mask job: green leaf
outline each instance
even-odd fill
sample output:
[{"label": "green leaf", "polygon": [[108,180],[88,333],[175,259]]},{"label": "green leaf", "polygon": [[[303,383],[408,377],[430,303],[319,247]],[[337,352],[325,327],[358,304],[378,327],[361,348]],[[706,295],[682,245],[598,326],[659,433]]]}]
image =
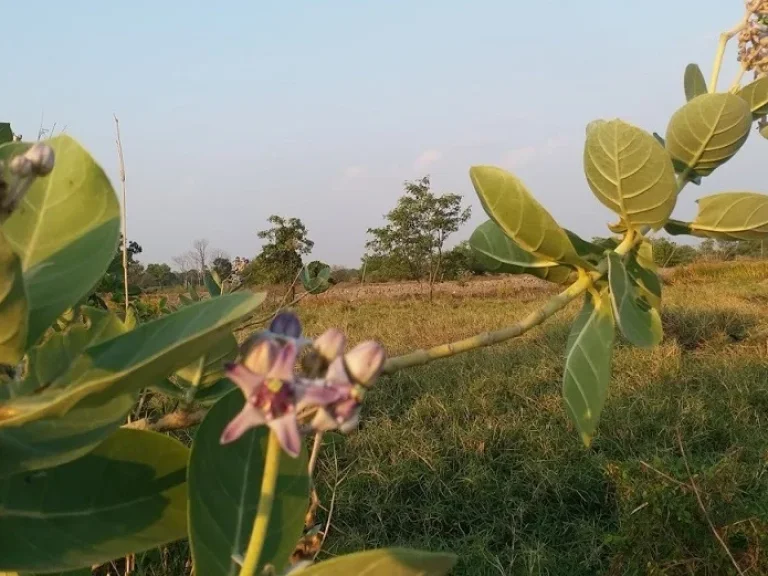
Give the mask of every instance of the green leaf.
[{"label": "green leaf", "polygon": [[449,574],[457,562],[457,558],[454,554],[439,552],[429,552],[400,548],[390,548],[373,550],[344,555],[321,562],[295,572],[296,576],[329,576],[352,575],[379,576],[443,576]]},{"label": "green leaf", "polygon": [[494,221],[489,220],[478,227],[470,238],[470,246],[475,258],[482,268],[491,273],[518,274],[529,274],[551,282],[562,284],[569,280],[573,271],[570,267],[561,265],[554,262],[542,260],[520,248],[516,243],[506,236],[499,226]]},{"label": "green leaf", "polygon": [[4,144],[13,141],[13,134],[10,123],[0,122],[0,144]]},{"label": "green leaf", "polygon": [[[55,168],[48,176],[36,179],[27,192],[21,205],[3,224],[3,232],[14,250],[20,256],[29,303],[29,328],[27,336],[27,347],[35,344],[62,312],[72,307],[95,286],[106,270],[114,255],[119,236],[120,214],[117,198],[107,177],[101,168],[77,142],[65,134],[46,141],[55,152]],[[30,144],[14,143],[0,146],[0,159],[6,160],[26,150]]]},{"label": "green leaf", "polygon": [[205,355],[179,370],[175,373],[189,386],[206,387],[216,383],[225,376],[225,365],[235,360],[238,353],[238,343],[233,334],[229,334],[215,343],[207,349]]},{"label": "green leaf", "polygon": [[[84,398],[60,418],[45,418],[26,423],[18,427],[0,428],[0,476],[55,466],[75,459],[89,452],[124,423],[136,400],[136,392],[115,396],[108,391]],[[86,321],[71,324],[66,331],[54,334],[41,345],[30,350],[27,373],[24,380],[0,386],[0,401],[27,395],[34,395],[48,387],[54,380],[67,372],[80,354],[87,348],[124,333],[129,329],[111,312],[83,306],[82,311]]]},{"label": "green leaf", "polygon": [[302,268],[300,275],[301,281],[303,286],[306,291],[312,294],[319,294],[329,290],[331,283],[331,267],[319,261],[313,261]]},{"label": "green leaf", "polygon": [[13,251],[0,228],[0,364],[15,365],[21,361],[25,353],[28,324],[28,307],[20,260]]},{"label": "green leaf", "polygon": [[184,306],[188,306],[193,304],[194,303],[192,299],[191,299],[187,296],[183,294],[179,294],[179,296],[180,304]]},{"label": "green leaf", "polygon": [[566,349],[566,361],[563,385],[563,393],[567,412],[576,425],[586,446],[590,445],[592,437],[596,429],[607,395],[611,372],[611,361],[615,332],[611,300],[608,290],[604,290],[597,301],[590,292],[586,296],[582,310],[572,326]]},{"label": "green leaf", "polygon": [[190,297],[193,302],[197,302],[201,300],[201,299],[198,293],[194,284],[190,284],[188,290]]},{"label": "green leaf", "polygon": [[670,120],[666,135],[666,147],[673,158],[696,171],[700,176],[706,176],[734,156],[748,138],[751,121],[751,113],[748,105],[744,99],[729,93],[712,93],[698,96],[676,111]]},{"label": "green leaf", "polygon": [[764,76],[748,84],[735,93],[736,95],[744,99],[748,104],[752,114],[752,118],[755,120],[768,114],[768,76]]},{"label": "green leaf", "polygon": [[120,429],[89,454],[73,462],[40,472],[19,474],[0,481],[0,570],[27,572],[63,571],[104,563],[127,554],[151,549],[182,538],[186,535],[187,488],[185,480],[189,452],[183,444],[163,434],[129,429]]},{"label": "green leaf", "polygon": [[647,301],[641,298],[635,286],[634,280],[627,270],[621,257],[613,251],[608,254],[610,292],[614,315],[621,331],[630,343],[636,346],[649,348],[655,346],[661,341],[663,334],[660,315]]},{"label": "green leaf", "polygon": [[707,88],[705,80],[701,70],[698,65],[694,63],[691,63],[686,66],[684,77],[684,89],[687,101],[690,101],[697,96],[707,93]]},{"label": "green leaf", "polygon": [[[217,402],[205,417],[194,439],[189,468],[189,490],[195,496],[189,502],[190,540],[196,574],[211,576],[236,574],[240,569],[232,557],[244,556],[258,505],[268,434],[268,429],[264,426],[252,429],[235,442],[221,446],[219,440],[223,429],[243,407],[244,399],[240,390],[236,389]],[[309,492],[306,450],[303,446],[300,455],[296,460],[281,451],[281,457],[273,507],[260,564],[271,563],[280,574],[288,564],[289,558],[302,534]]]},{"label": "green leaf", "polygon": [[[578,255],[588,261],[594,264],[598,263],[603,259],[606,248],[585,240],[566,228],[565,231],[568,236]],[[612,239],[608,239],[611,244],[610,249],[614,248],[618,246],[618,242]]]},{"label": "green leaf", "polygon": [[[701,185],[702,178],[694,171],[678,160],[670,156],[675,172],[678,174],[686,173],[686,181],[692,183],[697,186]],[[653,132],[653,136],[666,150],[665,141],[657,132]]]},{"label": "green leaf", "polygon": [[206,271],[204,278],[205,285],[211,297],[216,297],[221,295],[221,287],[219,283],[215,279],[210,271]]},{"label": "green leaf", "polygon": [[720,238],[738,240],[760,240],[768,237],[768,195],[748,192],[726,192],[703,197],[697,200],[698,208],[698,213],[695,219],[688,226],[690,233],[715,238]]},{"label": "green leaf", "polygon": [[475,166],[470,169],[471,180],[485,211],[496,224],[518,245],[538,258],[581,267],[590,266],[579,258],[567,235],[550,214],[537,202],[519,179],[507,171],[491,166]]},{"label": "green leaf", "polygon": [[677,198],[677,185],[674,168],[668,154],[650,134],[621,120],[591,122],[588,128],[584,152],[584,168],[589,187],[600,202],[620,216],[623,222],[636,229],[646,224],[655,230],[662,227],[672,213]]},{"label": "green leaf", "polygon": [[505,234],[501,227],[492,220],[488,220],[477,227],[470,237],[469,242],[472,249],[481,254],[498,262],[521,268],[541,268],[558,266],[558,262],[538,257],[522,248],[513,240]]},{"label": "green leaf", "polygon": [[641,294],[652,307],[659,310],[661,306],[662,284],[656,272],[656,266],[653,261],[652,250],[650,243],[646,241],[627,255],[625,267]]},{"label": "green leaf", "polygon": [[134,392],[188,364],[205,353],[218,339],[229,337],[234,324],[254,310],[264,300],[264,294],[245,292],[207,300],[188,306],[173,314],[156,319],[122,335],[89,348],[77,358],[68,372],[53,381],[49,387],[33,397],[23,397],[0,403],[0,427],[14,427],[40,418],[61,416],[84,397],[109,389],[114,396]]}]

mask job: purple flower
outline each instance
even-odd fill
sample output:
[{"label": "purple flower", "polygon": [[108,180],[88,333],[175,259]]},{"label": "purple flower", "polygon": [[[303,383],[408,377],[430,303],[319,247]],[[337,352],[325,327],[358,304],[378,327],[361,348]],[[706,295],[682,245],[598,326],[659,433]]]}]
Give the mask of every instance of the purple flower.
[{"label": "purple flower", "polygon": [[293,372],[298,350],[293,341],[289,340],[281,346],[272,340],[262,339],[253,346],[242,364],[232,364],[227,369],[227,375],[243,392],[246,402],[240,413],[227,425],[220,438],[221,445],[232,442],[239,438],[249,429],[266,424],[276,436],[284,450],[295,459],[301,450],[301,440],[296,415],[298,405],[324,405],[337,399],[338,395],[336,391],[325,387],[300,385]]},{"label": "purple flower", "polygon": [[293,313],[287,312],[282,312],[277,314],[270,324],[269,331],[274,334],[284,336],[291,339],[300,339],[302,331],[300,320]]},{"label": "purple flower", "polygon": [[[385,358],[384,349],[377,343],[368,341],[358,345],[344,357],[338,356],[331,362],[325,378],[326,388],[335,391],[335,399],[322,404],[318,403],[319,407],[310,425],[316,430],[323,431],[338,429],[345,434],[357,426],[365,390],[360,384],[371,385],[381,369]],[[332,396],[328,393],[327,400]],[[353,380],[360,383],[355,384]]]}]

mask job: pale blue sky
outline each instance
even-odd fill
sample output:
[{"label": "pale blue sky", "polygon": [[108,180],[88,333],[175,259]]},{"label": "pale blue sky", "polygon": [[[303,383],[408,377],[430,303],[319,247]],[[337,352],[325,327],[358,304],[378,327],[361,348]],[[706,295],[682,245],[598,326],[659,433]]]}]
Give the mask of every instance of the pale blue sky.
[{"label": "pale blue sky", "polygon": [[[553,1],[531,0],[420,1],[416,0],[224,2],[177,1],[71,2],[16,2],[4,7],[4,48],[2,113],[25,138],[35,137],[43,114],[46,127],[55,122],[87,147],[118,185],[112,112],[120,116],[128,179],[128,236],[143,245],[142,262],[167,261],[188,249],[195,238],[204,238],[233,256],[253,257],[261,246],[256,234],[271,213],[302,218],[316,244],[313,256],[337,264],[359,264],[368,227],[377,226],[402,192],[402,181],[430,174],[436,192],[461,192],[474,208],[473,219],[453,240],[465,239],[485,217],[466,174],[472,164],[495,164],[515,171],[562,224],[586,236],[608,233],[603,224],[615,218],[592,197],[581,172],[584,126],[593,119],[618,117],[663,134],[670,114],[683,103],[682,74],[687,62],[698,62],[708,78],[719,32],[734,25],[740,17],[744,0]],[[738,188],[766,192],[761,174],[768,144],[753,133],[743,152],[699,187],[689,187],[680,200],[675,216],[690,217],[695,211],[693,199],[701,194]],[[732,46],[720,82],[729,84],[736,70]]]}]

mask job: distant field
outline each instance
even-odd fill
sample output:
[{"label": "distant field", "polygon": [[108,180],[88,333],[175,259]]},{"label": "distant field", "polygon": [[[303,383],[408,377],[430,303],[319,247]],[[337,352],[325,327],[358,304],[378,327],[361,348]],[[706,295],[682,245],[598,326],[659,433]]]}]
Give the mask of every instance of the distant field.
[{"label": "distant field", "polygon": [[[580,305],[574,302],[562,316],[517,340],[381,379],[367,401],[362,430],[346,438],[329,442],[319,464],[319,486],[323,507],[317,520],[325,523],[332,500],[331,530],[320,558],[354,550],[399,545],[457,552],[462,557],[456,575],[582,575],[609,574],[720,575],[737,573],[710,529],[693,493],[677,441],[678,430],[709,518],[747,574],[768,574],[768,263],[702,265],[665,272],[664,313],[665,340],[657,349],[646,351],[620,344],[614,355],[614,378],[598,434],[590,450],[584,449],[565,414],[560,394],[564,350],[569,322]],[[323,297],[303,299],[298,309],[310,336],[333,324],[346,331],[353,343],[367,337],[381,340],[392,355],[508,325],[543,303],[553,289],[536,280],[510,279],[442,285],[432,305],[412,285],[340,285]],[[146,573],[163,574],[149,566]]]}]

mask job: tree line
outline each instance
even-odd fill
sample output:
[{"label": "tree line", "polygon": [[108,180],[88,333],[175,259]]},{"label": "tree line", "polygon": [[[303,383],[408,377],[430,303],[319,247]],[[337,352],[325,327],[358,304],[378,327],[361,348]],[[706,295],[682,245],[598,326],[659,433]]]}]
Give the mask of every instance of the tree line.
[{"label": "tree line", "polygon": [[[438,195],[432,190],[429,176],[404,183],[404,193],[398,200],[394,208],[385,215],[385,226],[367,229],[369,238],[359,268],[332,266],[333,280],[337,282],[360,282],[423,281],[429,285],[431,294],[434,283],[486,274],[474,257],[467,241],[460,242],[450,249],[446,249],[447,240],[471,217],[471,208],[463,205],[462,195],[452,193]],[[264,241],[260,252],[251,258],[239,257],[232,259],[226,252],[213,248],[207,239],[195,239],[190,250],[173,258],[174,268],[165,263],[142,264],[137,257],[143,249],[135,240],[128,243],[129,285],[139,290],[192,284],[203,285],[205,271],[215,271],[221,279],[234,278],[248,285],[293,284],[314,246],[306,226],[299,218],[271,215],[267,220],[269,227],[258,232],[258,237]],[[765,257],[765,247],[761,241],[727,241],[706,239],[697,246],[684,245],[662,237],[652,239],[654,259],[659,266],[672,267],[704,260],[728,260]],[[97,291],[118,293],[122,288],[122,254],[119,249]],[[593,237],[592,242],[603,244],[608,238]]]}]

